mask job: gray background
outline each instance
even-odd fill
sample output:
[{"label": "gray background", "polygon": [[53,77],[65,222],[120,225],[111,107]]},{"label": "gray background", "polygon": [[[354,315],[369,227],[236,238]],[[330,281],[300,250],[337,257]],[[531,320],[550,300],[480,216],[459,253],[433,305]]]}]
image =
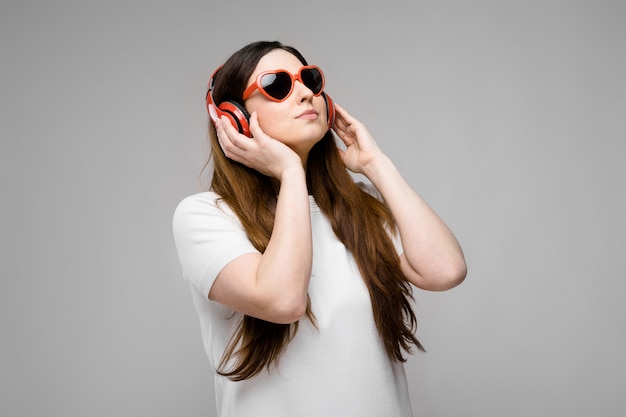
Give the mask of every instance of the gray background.
[{"label": "gray background", "polygon": [[332,97],[366,125],[412,184],[452,227],[464,247],[469,267],[467,282],[447,293],[416,292],[421,338],[429,352],[410,357],[407,367],[415,416],[613,416],[625,414],[624,314],[626,235],[625,155],[626,111],[625,3],[620,1],[414,1],[398,2],[328,1],[306,2],[276,1],[4,1],[0,5],[2,233],[1,291],[2,319],[0,414],[4,416],[211,416],[214,412],[212,376],[201,345],[199,327],[186,283],[182,280],[171,233],[171,215],[180,199],[199,190],[199,172],[207,153],[204,93],[209,73],[237,48],[256,39],[278,39],[298,47],[310,61],[324,67]]}]

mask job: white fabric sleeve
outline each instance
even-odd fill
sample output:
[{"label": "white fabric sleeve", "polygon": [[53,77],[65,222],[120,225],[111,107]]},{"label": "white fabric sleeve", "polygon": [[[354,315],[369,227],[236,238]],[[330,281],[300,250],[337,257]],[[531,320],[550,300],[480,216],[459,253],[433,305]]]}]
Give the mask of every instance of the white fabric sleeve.
[{"label": "white fabric sleeve", "polygon": [[190,196],[181,201],[174,212],[173,221],[173,230],[175,243],[184,278],[191,282],[201,293],[207,296],[216,278],[220,272],[229,262],[246,253],[258,252],[249,240],[239,220],[225,202],[217,202],[218,195],[211,192],[205,192]]},{"label": "white fabric sleeve", "polygon": [[[403,255],[404,251],[401,240],[399,231],[395,222],[392,230],[387,230],[391,238],[398,256]],[[373,184],[360,181],[356,183],[361,189],[374,197],[380,201],[384,202],[383,198]]]}]

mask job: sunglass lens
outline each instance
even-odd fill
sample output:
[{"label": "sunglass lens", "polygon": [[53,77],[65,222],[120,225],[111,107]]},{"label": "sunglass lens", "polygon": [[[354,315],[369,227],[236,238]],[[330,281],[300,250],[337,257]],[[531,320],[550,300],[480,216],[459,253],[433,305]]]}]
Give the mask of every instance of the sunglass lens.
[{"label": "sunglass lens", "polygon": [[302,71],[301,73],[301,77],[304,84],[307,87],[315,94],[319,94],[322,90],[323,86],[323,77],[321,73],[318,69],[314,68],[310,68]]},{"label": "sunglass lens", "polygon": [[284,72],[280,72],[272,74],[267,74],[261,78],[261,86],[266,93],[272,97],[278,100],[282,100],[290,93],[292,85],[292,81],[290,75]]}]

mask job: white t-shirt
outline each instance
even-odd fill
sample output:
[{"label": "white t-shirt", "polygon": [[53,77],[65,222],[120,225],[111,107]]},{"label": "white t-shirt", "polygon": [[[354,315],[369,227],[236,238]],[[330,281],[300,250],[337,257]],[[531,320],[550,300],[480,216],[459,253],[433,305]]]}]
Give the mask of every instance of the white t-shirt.
[{"label": "white t-shirt", "polygon": [[[398,417],[411,416],[411,408],[403,364],[391,361],[387,355],[374,322],[369,294],[351,254],[336,237],[326,217],[310,196],[313,239],[313,261],[309,292],[312,310],[317,320],[316,330],[306,318],[301,320],[297,333],[280,358],[278,367],[244,381],[234,382],[215,374],[216,399],[219,417],[351,417]],[[241,315],[207,298],[211,286],[223,267],[238,256],[256,251],[248,239],[237,217],[223,201],[216,204],[217,194],[209,191],[186,197],[175,210],[173,225],[175,241],[184,276],[190,283],[194,304],[199,316],[203,342],[211,365],[216,368]]]}]

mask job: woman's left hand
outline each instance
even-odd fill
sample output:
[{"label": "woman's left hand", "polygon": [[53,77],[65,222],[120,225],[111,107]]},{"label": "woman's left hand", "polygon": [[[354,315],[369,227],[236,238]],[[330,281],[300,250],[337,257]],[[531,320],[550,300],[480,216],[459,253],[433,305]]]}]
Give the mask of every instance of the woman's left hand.
[{"label": "woman's left hand", "polygon": [[350,115],[340,106],[336,105],[336,118],[332,128],[346,146],[345,150],[339,150],[345,167],[356,173],[363,174],[372,182],[391,211],[399,231],[404,252],[400,257],[401,268],[407,280],[420,288],[427,290],[440,291],[452,288],[462,282],[465,277],[467,270],[462,250],[455,237],[447,226],[438,216],[404,179],[391,160],[381,151],[364,125]]},{"label": "woman's left hand", "polygon": [[384,155],[365,126],[359,121],[353,117],[343,108],[335,103],[335,120],[333,125],[333,129],[336,134],[345,145],[346,149],[339,149],[344,165],[351,171],[357,173],[364,173],[365,167],[379,157]]}]

